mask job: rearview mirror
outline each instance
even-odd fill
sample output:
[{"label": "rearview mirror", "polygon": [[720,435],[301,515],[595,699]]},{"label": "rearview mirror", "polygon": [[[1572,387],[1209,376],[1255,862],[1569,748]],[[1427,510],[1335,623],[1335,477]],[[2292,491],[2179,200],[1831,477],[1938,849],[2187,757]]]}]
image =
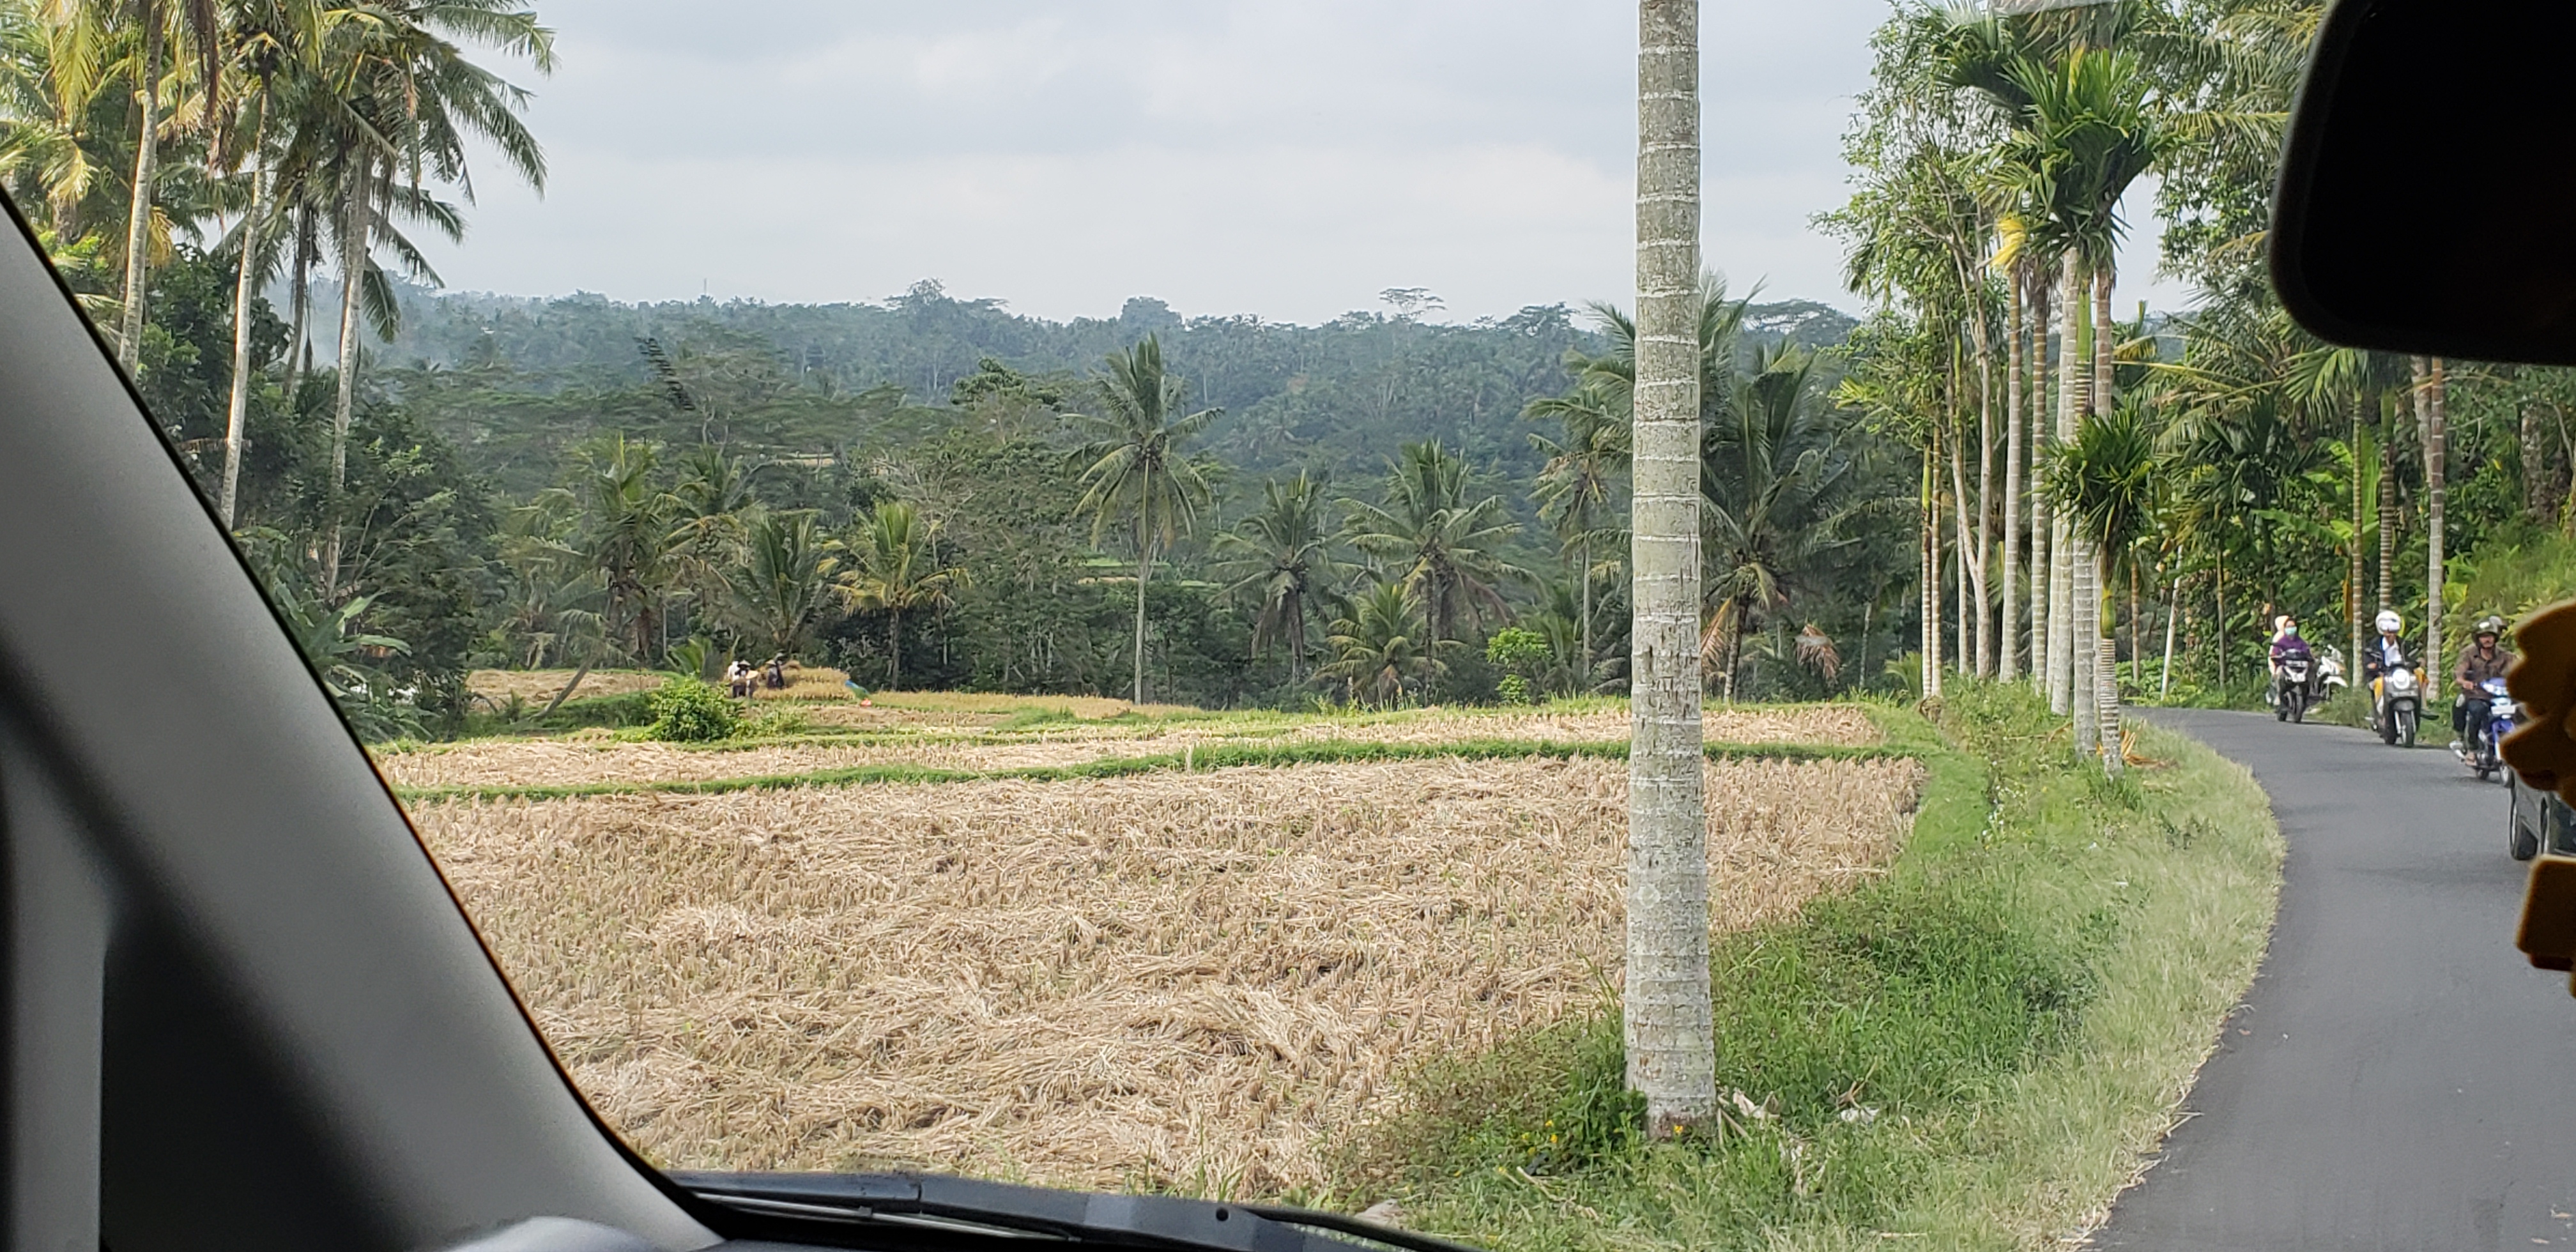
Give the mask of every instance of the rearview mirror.
[{"label": "rearview mirror", "polygon": [[2559,0],[2341,0],[2328,11],[2290,129],[2271,242],[2272,270],[2282,303],[2303,326],[2331,342],[2395,352],[2541,364],[2576,364],[2576,85],[2576,5]]}]

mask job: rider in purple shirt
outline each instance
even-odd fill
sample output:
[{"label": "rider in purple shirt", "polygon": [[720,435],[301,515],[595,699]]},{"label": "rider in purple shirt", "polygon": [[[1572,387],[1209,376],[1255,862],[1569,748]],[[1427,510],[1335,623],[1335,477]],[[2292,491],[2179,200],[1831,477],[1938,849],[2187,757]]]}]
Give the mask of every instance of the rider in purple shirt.
[{"label": "rider in purple shirt", "polygon": [[[2313,660],[2313,653],[2306,641],[2300,637],[2298,623],[2293,619],[2285,616],[2277,620],[2276,633],[2270,645],[2269,666],[2277,684],[2283,661],[2293,658]],[[2315,672],[2311,666],[2311,682]]]}]

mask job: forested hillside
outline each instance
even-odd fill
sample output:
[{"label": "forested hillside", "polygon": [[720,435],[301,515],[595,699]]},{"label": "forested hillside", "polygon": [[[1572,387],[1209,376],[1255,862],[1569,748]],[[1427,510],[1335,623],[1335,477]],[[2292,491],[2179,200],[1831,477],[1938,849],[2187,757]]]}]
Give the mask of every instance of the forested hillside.
[{"label": "forested hillside", "polygon": [[[668,441],[714,440],[753,456],[817,456],[915,439],[942,429],[990,383],[971,381],[988,360],[1027,377],[1039,399],[1072,398],[1108,356],[1154,334],[1194,406],[1225,411],[1204,445],[1239,475],[1265,476],[1304,469],[1343,478],[1378,472],[1405,442],[1433,439],[1483,469],[1525,483],[1542,465],[1520,414],[1528,400],[1563,389],[1566,352],[1598,352],[1603,340],[1585,315],[1562,304],[1532,306],[1506,318],[1443,325],[1423,318],[1437,298],[1410,291],[1389,292],[1388,306],[1309,328],[1246,316],[1184,318],[1154,298],[1131,298],[1117,317],[1056,322],[1011,313],[997,300],[956,300],[927,280],[884,302],[817,306],[708,301],[631,305],[591,296],[529,299],[405,290],[399,334],[376,355],[394,370],[388,384],[507,494],[543,487],[566,448],[587,434],[614,429]],[[1747,308],[1745,347],[1788,341],[1819,348],[1839,345],[1856,323],[1821,303],[1790,301]]]}]

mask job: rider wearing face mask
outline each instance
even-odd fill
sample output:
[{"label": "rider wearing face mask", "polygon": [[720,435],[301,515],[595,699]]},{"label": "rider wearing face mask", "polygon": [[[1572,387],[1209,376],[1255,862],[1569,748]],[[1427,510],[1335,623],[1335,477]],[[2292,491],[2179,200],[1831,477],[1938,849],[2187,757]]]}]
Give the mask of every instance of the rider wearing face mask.
[{"label": "rider wearing face mask", "polygon": [[[2500,644],[2503,620],[2491,615],[2476,622],[2471,643],[2461,655],[2453,676],[2458,695],[2454,710],[2454,736],[2466,736],[2470,727],[2484,724],[2490,705],[2483,684],[2488,679],[2502,677],[2516,659],[2514,653]],[[2452,747],[2459,748],[2459,741],[2456,737]]]},{"label": "rider wearing face mask", "polygon": [[2298,621],[2285,615],[2275,619],[2276,632],[2270,646],[2269,662],[2272,673],[2277,678],[2282,662],[2292,658],[2312,658],[2312,649],[2300,635]]}]

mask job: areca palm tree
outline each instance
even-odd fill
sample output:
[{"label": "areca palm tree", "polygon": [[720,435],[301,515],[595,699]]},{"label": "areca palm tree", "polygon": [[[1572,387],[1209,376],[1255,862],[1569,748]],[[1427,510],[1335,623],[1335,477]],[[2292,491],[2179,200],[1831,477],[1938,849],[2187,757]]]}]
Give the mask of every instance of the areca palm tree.
[{"label": "areca palm tree", "polygon": [[[2135,555],[2136,541],[2147,531],[2157,507],[2161,487],[2153,439],[2140,420],[2137,407],[2130,404],[2107,416],[2089,416],[2081,423],[2075,440],[2056,451],[2044,468],[2046,492],[2093,551],[2100,553],[2104,569],[2115,574],[2128,568]],[[2117,775],[2124,763],[2117,730],[2116,700],[2100,710],[2104,770]],[[2087,637],[2078,646],[2096,646]]]},{"label": "areca palm tree", "polygon": [[[2116,249],[2125,228],[2117,210],[2127,187],[2152,166],[2167,143],[2153,98],[2154,84],[2136,58],[2126,53],[2076,46],[2054,65],[2021,59],[2007,73],[2029,101],[2004,149],[2023,201],[2035,207],[2034,229],[2062,255],[2069,342],[2079,346],[2088,330],[2093,344],[2089,372],[2073,346],[2063,352],[2059,435],[2071,440],[2082,413],[2108,411],[2116,351],[2109,305],[2116,271]],[[2099,606],[2100,554],[2075,535],[2063,589],[2068,595],[2067,644],[2058,647],[2052,628],[2053,667],[2062,664],[2081,743],[2103,712],[2093,688],[2091,651],[2101,632]],[[2090,277],[2089,328],[2079,318]],[[2061,689],[2052,673],[2052,697]]]},{"label": "areca palm tree", "polygon": [[1586,377],[1570,395],[1533,400],[1524,410],[1525,417],[1558,421],[1561,432],[1559,439],[1531,433],[1530,444],[1546,458],[1535,485],[1541,516],[1557,529],[1562,550],[1574,556],[1580,641],[1575,678],[1576,689],[1589,689],[1593,652],[1591,602],[1597,571],[1593,555],[1595,543],[1615,536],[1605,534],[1605,525],[1630,462],[1629,424],[1624,401],[1601,377]]},{"label": "areca palm tree", "polygon": [[1145,642],[1147,587],[1156,554],[1193,529],[1212,493],[1201,465],[1188,453],[1189,445],[1223,414],[1216,407],[1183,414],[1185,388],[1182,379],[1166,372],[1158,338],[1151,334],[1130,350],[1112,355],[1096,387],[1103,406],[1097,413],[1066,415],[1068,421],[1090,430],[1094,438],[1076,454],[1083,492],[1076,509],[1092,518],[1095,544],[1113,527],[1124,530],[1138,553],[1132,702],[1145,703]]},{"label": "areca palm tree", "polygon": [[1346,539],[1353,548],[1379,562],[1413,600],[1423,616],[1424,634],[1432,648],[1461,637],[1458,628],[1477,629],[1489,618],[1500,620],[1509,613],[1498,584],[1528,575],[1499,555],[1499,548],[1519,531],[1496,494],[1471,501],[1468,466],[1433,442],[1407,444],[1390,464],[1381,503],[1345,499],[1348,516]]},{"label": "areca palm tree", "polygon": [[1308,620],[1318,609],[1318,597],[1339,578],[1339,563],[1333,558],[1326,480],[1302,471],[1290,479],[1266,483],[1264,506],[1240,521],[1234,531],[1218,536],[1219,569],[1232,580],[1228,592],[1254,598],[1253,645],[1257,652],[1283,647],[1300,668],[1308,662]]},{"label": "areca palm tree", "polygon": [[880,501],[841,548],[849,557],[847,581],[855,605],[887,612],[889,625],[889,688],[901,686],[902,616],[907,612],[945,607],[970,578],[963,568],[938,568],[933,552],[933,527],[912,504],[897,500]]},{"label": "areca palm tree", "polygon": [[1446,665],[1412,628],[1417,616],[1411,597],[1400,583],[1378,583],[1353,602],[1350,614],[1335,621],[1328,641],[1334,651],[1334,660],[1317,670],[1318,678],[1341,681],[1348,699],[1380,707],[1396,705],[1421,692],[1446,671]]}]

